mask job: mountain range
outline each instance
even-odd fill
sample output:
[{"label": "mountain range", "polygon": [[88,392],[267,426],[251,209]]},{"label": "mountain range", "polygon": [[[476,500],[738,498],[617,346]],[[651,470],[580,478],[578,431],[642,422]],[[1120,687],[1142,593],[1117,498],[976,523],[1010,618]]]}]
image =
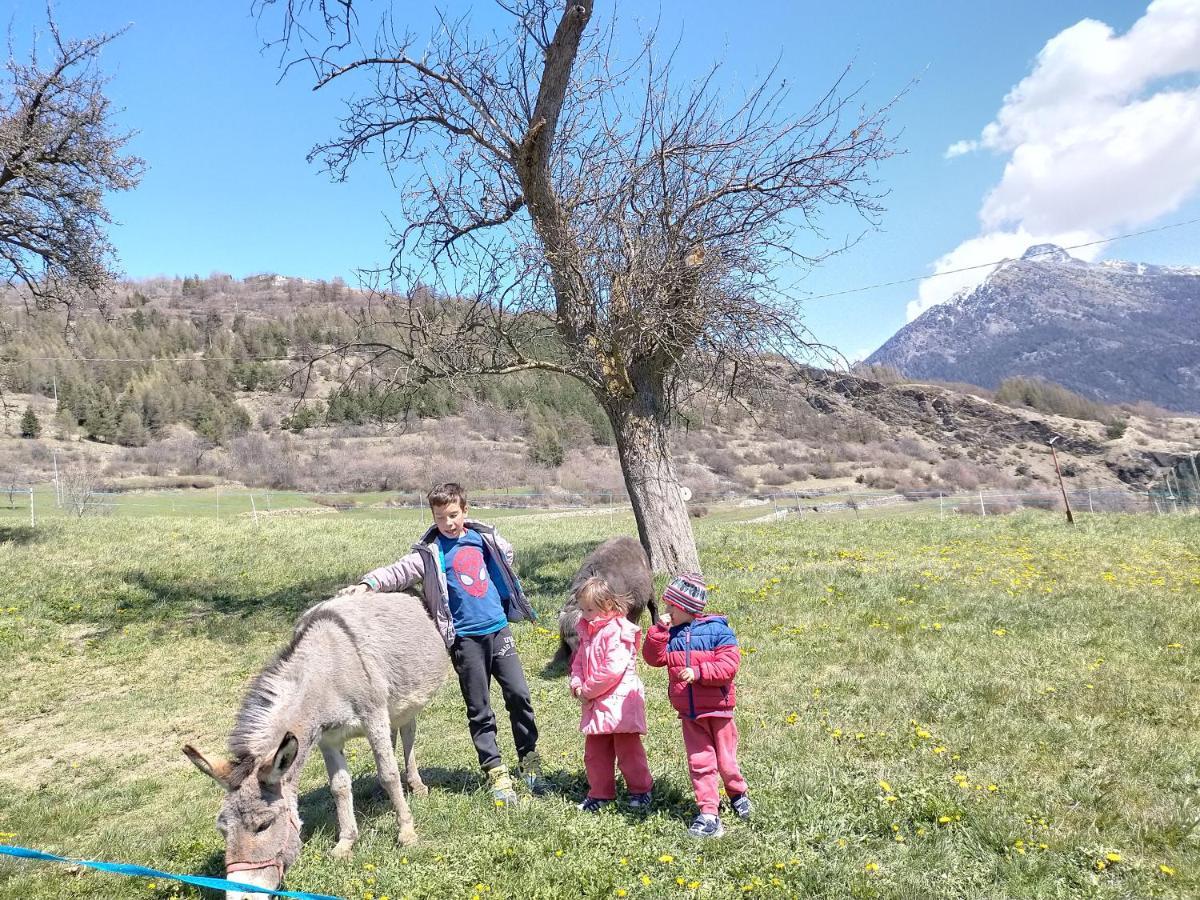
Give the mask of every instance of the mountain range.
[{"label": "mountain range", "polygon": [[1169,267],[1119,261],[1085,262],[1050,243],[1031,246],[1021,258],[1001,263],[979,286],[959,292],[950,300],[929,309],[900,330],[865,361],[893,367],[909,378],[971,383],[990,389],[1012,376],[1037,377],[1056,382],[1090,398],[1109,403],[1148,401],[1171,410],[1200,413],[1200,267]]}]

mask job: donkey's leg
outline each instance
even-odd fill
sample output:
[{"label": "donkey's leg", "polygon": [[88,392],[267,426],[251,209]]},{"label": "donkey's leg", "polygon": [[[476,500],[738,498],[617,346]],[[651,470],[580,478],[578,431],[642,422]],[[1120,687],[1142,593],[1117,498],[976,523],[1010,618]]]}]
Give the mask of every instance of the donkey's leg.
[{"label": "donkey's leg", "polygon": [[399,728],[403,747],[403,756],[405,767],[404,780],[411,794],[418,796],[424,796],[428,794],[428,789],[421,779],[415,756],[416,718],[415,716]]},{"label": "donkey's leg", "polygon": [[328,746],[321,743],[320,747],[329,776],[330,790],[335,802],[338,827],[338,841],[331,853],[335,858],[344,859],[351,856],[354,844],[358,837],[358,830],[353,808],[352,783],[342,745]]},{"label": "donkey's leg", "polygon": [[374,755],[379,779],[390,799],[396,813],[398,826],[398,842],[403,845],[415,842],[416,834],[411,813],[404,795],[394,750],[391,741],[391,730],[386,711],[382,715],[369,722],[364,723],[367,737]]}]

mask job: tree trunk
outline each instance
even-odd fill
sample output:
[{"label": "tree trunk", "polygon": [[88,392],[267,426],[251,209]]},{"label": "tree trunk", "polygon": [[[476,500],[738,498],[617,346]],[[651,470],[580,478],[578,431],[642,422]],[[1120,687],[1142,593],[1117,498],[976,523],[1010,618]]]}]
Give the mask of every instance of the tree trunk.
[{"label": "tree trunk", "polygon": [[673,575],[682,572],[700,572],[699,560],[691,524],[670,453],[670,432],[662,397],[640,390],[632,399],[616,401],[605,397],[605,406],[612,424],[626,487],[632,504],[641,542],[647,553],[654,572]]}]

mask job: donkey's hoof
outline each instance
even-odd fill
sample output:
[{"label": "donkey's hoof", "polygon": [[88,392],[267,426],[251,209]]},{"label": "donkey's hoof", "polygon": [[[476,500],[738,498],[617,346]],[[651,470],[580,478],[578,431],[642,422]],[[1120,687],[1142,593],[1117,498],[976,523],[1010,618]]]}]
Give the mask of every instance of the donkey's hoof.
[{"label": "donkey's hoof", "polygon": [[400,829],[397,839],[397,844],[402,847],[414,844],[417,840],[417,832],[413,827]]},{"label": "donkey's hoof", "polygon": [[409,785],[409,791],[412,796],[418,796],[423,797],[429,795],[429,787],[422,782],[416,782]]},{"label": "donkey's hoof", "polygon": [[346,840],[339,840],[331,851],[331,856],[336,859],[341,860],[345,860],[351,858],[353,854],[354,841]]}]

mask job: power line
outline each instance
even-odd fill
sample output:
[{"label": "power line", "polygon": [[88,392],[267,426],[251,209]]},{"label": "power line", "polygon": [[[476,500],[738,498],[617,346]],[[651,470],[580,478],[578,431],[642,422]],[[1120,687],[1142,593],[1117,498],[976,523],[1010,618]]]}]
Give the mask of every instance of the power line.
[{"label": "power line", "polygon": [[[1009,258],[932,273],[868,285],[856,288],[808,296],[804,300],[817,300],[863,292],[880,288],[906,284],[933,278],[996,266],[1011,260]],[[1073,250],[1182,227],[1200,222],[1200,217],[1194,219],[1092,241],[1075,244],[1059,248],[1065,250]]]}]

